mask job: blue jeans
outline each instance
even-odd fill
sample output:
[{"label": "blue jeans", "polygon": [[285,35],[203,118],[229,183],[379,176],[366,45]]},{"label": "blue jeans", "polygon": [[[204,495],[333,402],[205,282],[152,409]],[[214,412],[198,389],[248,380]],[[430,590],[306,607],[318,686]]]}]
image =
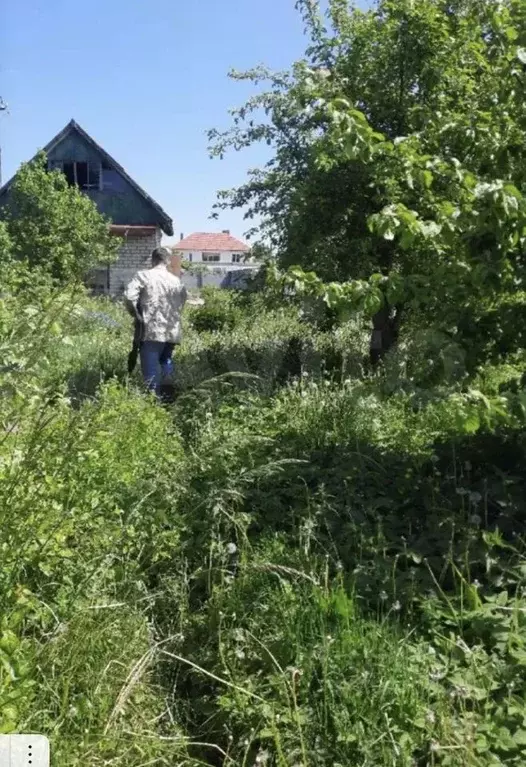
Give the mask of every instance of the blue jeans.
[{"label": "blue jeans", "polygon": [[175,345],[172,343],[168,343],[156,341],[143,341],[140,346],[140,354],[141,368],[144,381],[149,391],[153,392],[158,396],[160,395],[162,378],[171,374],[173,370],[172,354]]}]

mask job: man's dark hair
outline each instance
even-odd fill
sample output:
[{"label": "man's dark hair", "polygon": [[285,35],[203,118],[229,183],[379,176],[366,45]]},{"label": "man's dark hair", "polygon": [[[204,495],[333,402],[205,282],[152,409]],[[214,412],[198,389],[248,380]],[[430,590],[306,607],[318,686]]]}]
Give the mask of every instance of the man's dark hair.
[{"label": "man's dark hair", "polygon": [[156,266],[162,263],[163,264],[167,265],[170,263],[172,256],[171,252],[165,247],[159,247],[153,250],[151,257],[152,266]]}]

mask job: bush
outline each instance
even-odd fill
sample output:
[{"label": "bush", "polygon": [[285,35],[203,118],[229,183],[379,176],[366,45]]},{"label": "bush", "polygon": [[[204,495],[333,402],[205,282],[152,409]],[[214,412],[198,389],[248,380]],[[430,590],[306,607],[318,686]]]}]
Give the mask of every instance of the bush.
[{"label": "bush", "polygon": [[217,288],[211,287],[206,287],[202,290],[201,295],[204,300],[204,304],[193,310],[191,317],[191,322],[194,329],[199,332],[212,332],[224,330],[230,330],[236,326],[240,319],[241,313],[237,304],[235,293]]},{"label": "bush", "polygon": [[92,200],[75,187],[69,187],[65,177],[60,171],[48,172],[46,157],[42,153],[33,162],[23,165],[17,174],[7,196],[7,203],[3,212],[11,242],[10,250],[14,258],[44,272],[60,283],[83,279],[97,264],[107,264],[116,258],[118,244],[109,232],[107,219],[100,214]]}]

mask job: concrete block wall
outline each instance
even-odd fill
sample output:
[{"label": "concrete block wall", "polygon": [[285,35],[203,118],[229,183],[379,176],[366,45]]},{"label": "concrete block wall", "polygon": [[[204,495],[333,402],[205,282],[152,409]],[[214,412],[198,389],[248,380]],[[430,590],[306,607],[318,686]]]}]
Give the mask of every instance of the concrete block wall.
[{"label": "concrete block wall", "polygon": [[209,286],[226,288],[235,286],[242,288],[244,280],[249,276],[253,275],[258,271],[258,267],[248,266],[239,266],[235,269],[227,269],[219,267],[206,269],[198,272],[186,271],[182,277],[183,284],[190,290],[194,290]]},{"label": "concrete block wall", "polygon": [[89,274],[86,280],[86,284],[93,294],[98,295],[103,295],[108,293],[108,285],[110,273],[110,269],[106,267],[95,270]]},{"label": "concrete block wall", "polygon": [[161,230],[157,229],[154,233],[144,236],[138,236],[128,235],[124,240],[120,249],[118,261],[113,264],[110,269],[110,285],[109,292],[113,295],[117,295],[121,294],[128,283],[139,270],[150,267],[150,258],[152,251],[161,244]]}]

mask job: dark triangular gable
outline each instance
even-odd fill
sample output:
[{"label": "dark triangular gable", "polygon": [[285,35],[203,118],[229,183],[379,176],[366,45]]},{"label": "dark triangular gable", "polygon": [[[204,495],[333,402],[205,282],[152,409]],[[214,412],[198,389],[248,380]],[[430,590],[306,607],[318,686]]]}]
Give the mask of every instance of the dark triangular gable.
[{"label": "dark triangular gable", "polygon": [[[86,192],[95,202],[100,212],[110,217],[115,224],[136,225],[158,225],[169,236],[173,236],[173,224],[171,219],[161,207],[132,179],[124,169],[72,119],[69,124],[52,139],[43,149],[52,165],[59,159],[64,159],[69,151],[68,159],[84,160],[95,156],[117,173],[121,181],[120,188],[116,190],[92,191]],[[0,200],[7,192],[15,176],[0,189]]]}]

